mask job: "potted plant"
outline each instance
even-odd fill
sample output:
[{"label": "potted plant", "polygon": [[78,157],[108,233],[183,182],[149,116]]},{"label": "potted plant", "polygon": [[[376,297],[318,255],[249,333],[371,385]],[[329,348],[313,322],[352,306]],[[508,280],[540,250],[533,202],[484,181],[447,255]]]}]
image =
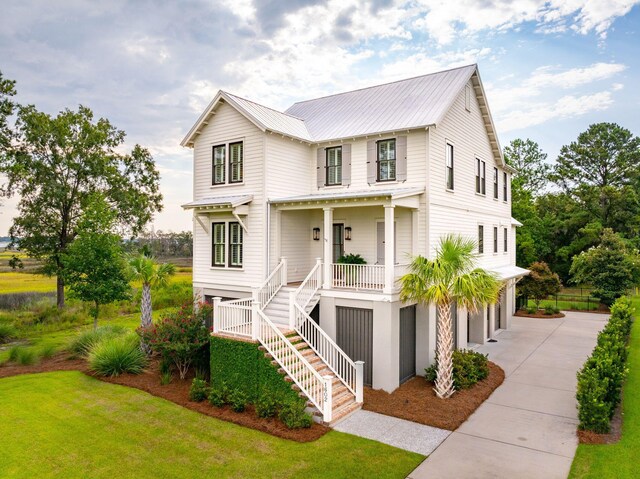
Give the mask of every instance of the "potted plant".
[{"label": "potted plant", "polygon": [[[338,264],[353,265],[362,265],[367,264],[365,259],[359,254],[349,253],[351,254],[346,254],[340,257],[337,261]],[[344,278],[345,284],[350,286],[356,283],[358,278],[358,269],[346,267],[345,272]]]}]

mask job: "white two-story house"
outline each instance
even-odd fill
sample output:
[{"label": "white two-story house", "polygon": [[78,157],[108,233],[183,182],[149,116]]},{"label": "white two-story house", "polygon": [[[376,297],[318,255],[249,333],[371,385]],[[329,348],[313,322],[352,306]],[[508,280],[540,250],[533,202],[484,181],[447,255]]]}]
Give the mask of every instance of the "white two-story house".
[{"label": "white two-story house", "polygon": [[[515,266],[515,238],[517,222],[511,217],[510,177],[513,172],[504,161],[476,64],[441,72],[297,103],[283,113],[220,90],[181,143],[194,150],[194,199],[183,207],[192,212],[194,220],[193,288],[208,301],[216,297],[215,330],[249,336],[266,344],[263,326],[297,331],[327,365],[331,375],[347,375],[330,355],[344,355],[361,369],[360,383],[390,391],[434,362],[436,336],[436,308],[400,302],[397,281],[414,255],[432,256],[442,236],[453,232],[477,241],[479,265],[497,273],[506,283],[499,303],[473,314],[458,309],[453,325],[456,348],[483,343],[508,326],[514,310],[515,281],[527,272]],[[341,264],[338,259],[349,254],[360,254],[367,264]],[[346,377],[343,381],[356,396],[355,380]]]}]

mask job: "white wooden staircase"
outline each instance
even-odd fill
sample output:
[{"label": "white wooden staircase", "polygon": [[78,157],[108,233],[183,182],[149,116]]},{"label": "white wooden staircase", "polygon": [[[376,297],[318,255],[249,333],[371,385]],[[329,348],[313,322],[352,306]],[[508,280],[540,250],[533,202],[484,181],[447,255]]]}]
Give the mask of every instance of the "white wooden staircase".
[{"label": "white wooden staircase", "polygon": [[260,342],[261,348],[278,369],[307,402],[308,407],[312,408],[315,416],[326,424],[332,425],[361,408],[363,399],[363,363],[352,361],[309,315],[319,300],[322,281],[322,264],[319,260],[301,285],[296,288],[286,286],[286,260],[283,259],[252,298],[223,302],[218,298],[214,298],[214,333],[218,333],[251,338]]}]

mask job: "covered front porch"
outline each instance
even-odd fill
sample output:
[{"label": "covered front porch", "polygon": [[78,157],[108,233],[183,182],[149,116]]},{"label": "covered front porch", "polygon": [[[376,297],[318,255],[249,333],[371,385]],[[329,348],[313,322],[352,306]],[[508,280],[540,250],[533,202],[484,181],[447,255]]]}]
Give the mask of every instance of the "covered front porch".
[{"label": "covered front porch", "polygon": [[[271,229],[272,258],[270,268],[274,268],[280,259],[285,258],[287,266],[287,282],[293,284],[303,281],[309,272],[317,263],[321,263],[323,290],[354,290],[391,294],[397,291],[397,279],[405,274],[412,257],[418,253],[418,231],[420,198],[423,190],[412,188],[400,188],[392,190],[377,190],[361,192],[322,194],[280,199],[271,201],[274,220]],[[363,265],[352,260],[355,254],[362,258]]]}]

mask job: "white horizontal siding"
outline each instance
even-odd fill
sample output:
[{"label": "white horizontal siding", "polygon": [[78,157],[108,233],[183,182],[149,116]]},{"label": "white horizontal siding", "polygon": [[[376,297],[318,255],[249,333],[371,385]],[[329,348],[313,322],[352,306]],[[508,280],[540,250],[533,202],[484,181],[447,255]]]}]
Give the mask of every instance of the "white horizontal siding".
[{"label": "white horizontal siding", "polygon": [[[485,227],[485,254],[482,259],[482,263],[488,265],[500,265],[509,264],[511,259],[509,254],[503,255],[500,241],[499,254],[494,258],[492,251],[492,226],[509,225],[511,215],[510,192],[506,203],[502,199],[502,170],[499,166],[499,200],[493,199],[493,169],[496,164],[476,97],[472,95],[470,112],[465,109],[464,88],[439,126],[430,129],[429,162],[429,246],[431,255],[442,236],[451,233],[459,233],[477,240],[477,224],[482,223]],[[446,176],[445,150],[447,140],[454,145],[454,192],[446,191]],[[476,157],[486,162],[486,196],[475,194]]]}]

